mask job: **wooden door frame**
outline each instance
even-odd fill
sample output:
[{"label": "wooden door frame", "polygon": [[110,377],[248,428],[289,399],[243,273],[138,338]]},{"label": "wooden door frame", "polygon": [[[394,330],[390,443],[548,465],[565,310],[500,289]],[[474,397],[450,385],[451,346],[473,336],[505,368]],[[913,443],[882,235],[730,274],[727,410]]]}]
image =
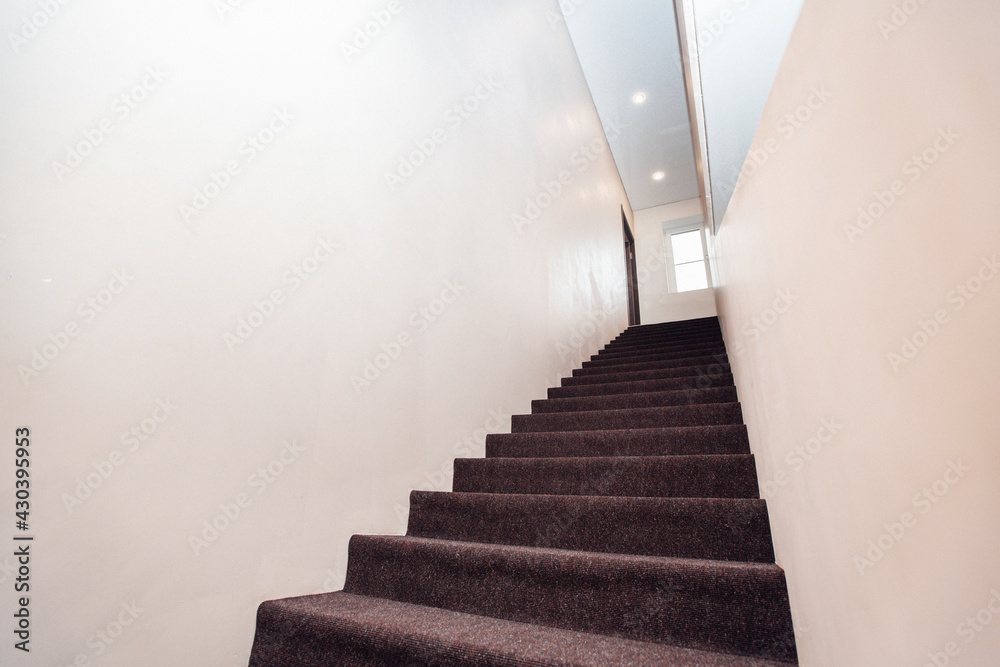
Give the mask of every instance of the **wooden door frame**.
[{"label": "wooden door frame", "polygon": [[639,298],[639,290],[636,261],[635,240],[622,205],[621,212],[624,241],[626,277],[629,327],[640,324]]}]

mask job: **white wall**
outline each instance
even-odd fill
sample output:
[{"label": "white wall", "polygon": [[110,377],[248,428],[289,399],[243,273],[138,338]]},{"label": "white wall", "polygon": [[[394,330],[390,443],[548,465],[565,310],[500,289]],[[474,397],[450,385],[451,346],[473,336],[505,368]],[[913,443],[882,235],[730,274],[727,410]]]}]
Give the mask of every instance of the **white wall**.
[{"label": "white wall", "polygon": [[722,220],[749,149],[776,72],[802,5],[802,0],[694,0],[694,9],[703,106],[704,107],[713,208],[716,226]]},{"label": "white wall", "polygon": [[[410,488],[449,489],[452,458],[483,453],[484,433],[509,429],[509,419],[627,324],[620,205],[629,208],[564,25],[547,19],[557,2],[232,2],[185,0],[151,5],[120,0],[65,4],[37,30],[24,28],[40,5],[18,0],[0,8],[0,29],[27,34],[0,59],[2,151],[0,155],[0,337],[0,431],[12,446],[16,427],[28,426],[32,435],[32,651],[29,661],[9,641],[14,601],[9,569],[0,570],[6,633],[0,656],[4,665],[245,665],[260,600],[333,589],[342,583],[348,538],[354,532],[402,532]],[[391,188],[384,174],[418,149],[420,166]],[[82,163],[58,177],[52,164],[86,141]],[[14,507],[10,448],[0,487],[0,506]],[[365,26],[378,36],[345,50]]]},{"label": "white wall", "polygon": [[[996,351],[1000,304],[997,166],[1000,46],[995,39],[1000,22],[994,1],[980,0],[961,5],[903,3],[912,13],[893,12],[893,3],[859,0],[831,3],[807,0],[754,139],[753,151],[766,151],[776,123],[818,87],[826,87],[832,97],[749,178],[741,180],[712,249],[720,312],[772,522],[778,560],[787,571],[801,665],[994,665],[1000,650],[1000,571],[1000,450],[997,446],[1000,361]],[[859,209],[870,209],[873,219],[860,218]]]},{"label": "white wall", "polygon": [[712,288],[679,293],[669,291],[667,274],[669,258],[665,245],[664,225],[669,226],[679,220],[703,214],[700,199],[689,199],[671,204],[635,211],[634,217],[641,323],[650,324],[716,316],[715,294]]}]

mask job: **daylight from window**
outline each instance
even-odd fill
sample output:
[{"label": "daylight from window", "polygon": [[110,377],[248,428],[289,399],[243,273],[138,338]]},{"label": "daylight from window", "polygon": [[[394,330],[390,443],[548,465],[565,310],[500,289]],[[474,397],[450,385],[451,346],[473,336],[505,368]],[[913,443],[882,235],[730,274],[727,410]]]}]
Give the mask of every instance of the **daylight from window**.
[{"label": "daylight from window", "polygon": [[708,287],[701,233],[699,229],[670,235],[677,292],[682,292],[703,289]]}]

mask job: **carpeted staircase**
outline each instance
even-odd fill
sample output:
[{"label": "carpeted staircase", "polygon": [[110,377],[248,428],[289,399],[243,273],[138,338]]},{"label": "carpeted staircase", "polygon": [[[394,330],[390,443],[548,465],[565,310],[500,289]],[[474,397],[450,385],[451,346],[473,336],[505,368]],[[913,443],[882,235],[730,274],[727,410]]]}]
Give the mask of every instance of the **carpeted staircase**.
[{"label": "carpeted staircase", "polygon": [[787,665],[796,661],[796,653],[784,573],[775,563],[766,505],[759,497],[755,468],[717,318],[631,327],[542,400],[532,402],[532,414],[512,417],[512,434],[489,435],[485,459],[457,459],[452,493],[412,491],[407,536],[356,535],[350,540],[347,579],[342,592],[265,602],[260,606],[250,666],[450,665],[681,665],[711,667]]}]

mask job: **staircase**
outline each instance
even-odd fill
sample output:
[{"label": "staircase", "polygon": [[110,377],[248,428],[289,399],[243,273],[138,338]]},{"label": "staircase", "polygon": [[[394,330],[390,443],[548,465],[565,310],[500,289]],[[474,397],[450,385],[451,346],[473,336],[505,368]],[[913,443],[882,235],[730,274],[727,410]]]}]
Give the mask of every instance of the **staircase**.
[{"label": "staircase", "polygon": [[263,602],[259,609],[250,667],[374,665],[532,665],[684,665],[706,667],[785,665],[796,662],[796,653],[784,573],[775,563],[766,505],[759,499],[755,468],[717,318],[631,327],[532,406],[532,414],[512,416],[512,434],[488,435],[485,459],[457,459],[452,493],[412,491],[407,536],[356,535],[350,540],[347,579],[342,592]]}]

